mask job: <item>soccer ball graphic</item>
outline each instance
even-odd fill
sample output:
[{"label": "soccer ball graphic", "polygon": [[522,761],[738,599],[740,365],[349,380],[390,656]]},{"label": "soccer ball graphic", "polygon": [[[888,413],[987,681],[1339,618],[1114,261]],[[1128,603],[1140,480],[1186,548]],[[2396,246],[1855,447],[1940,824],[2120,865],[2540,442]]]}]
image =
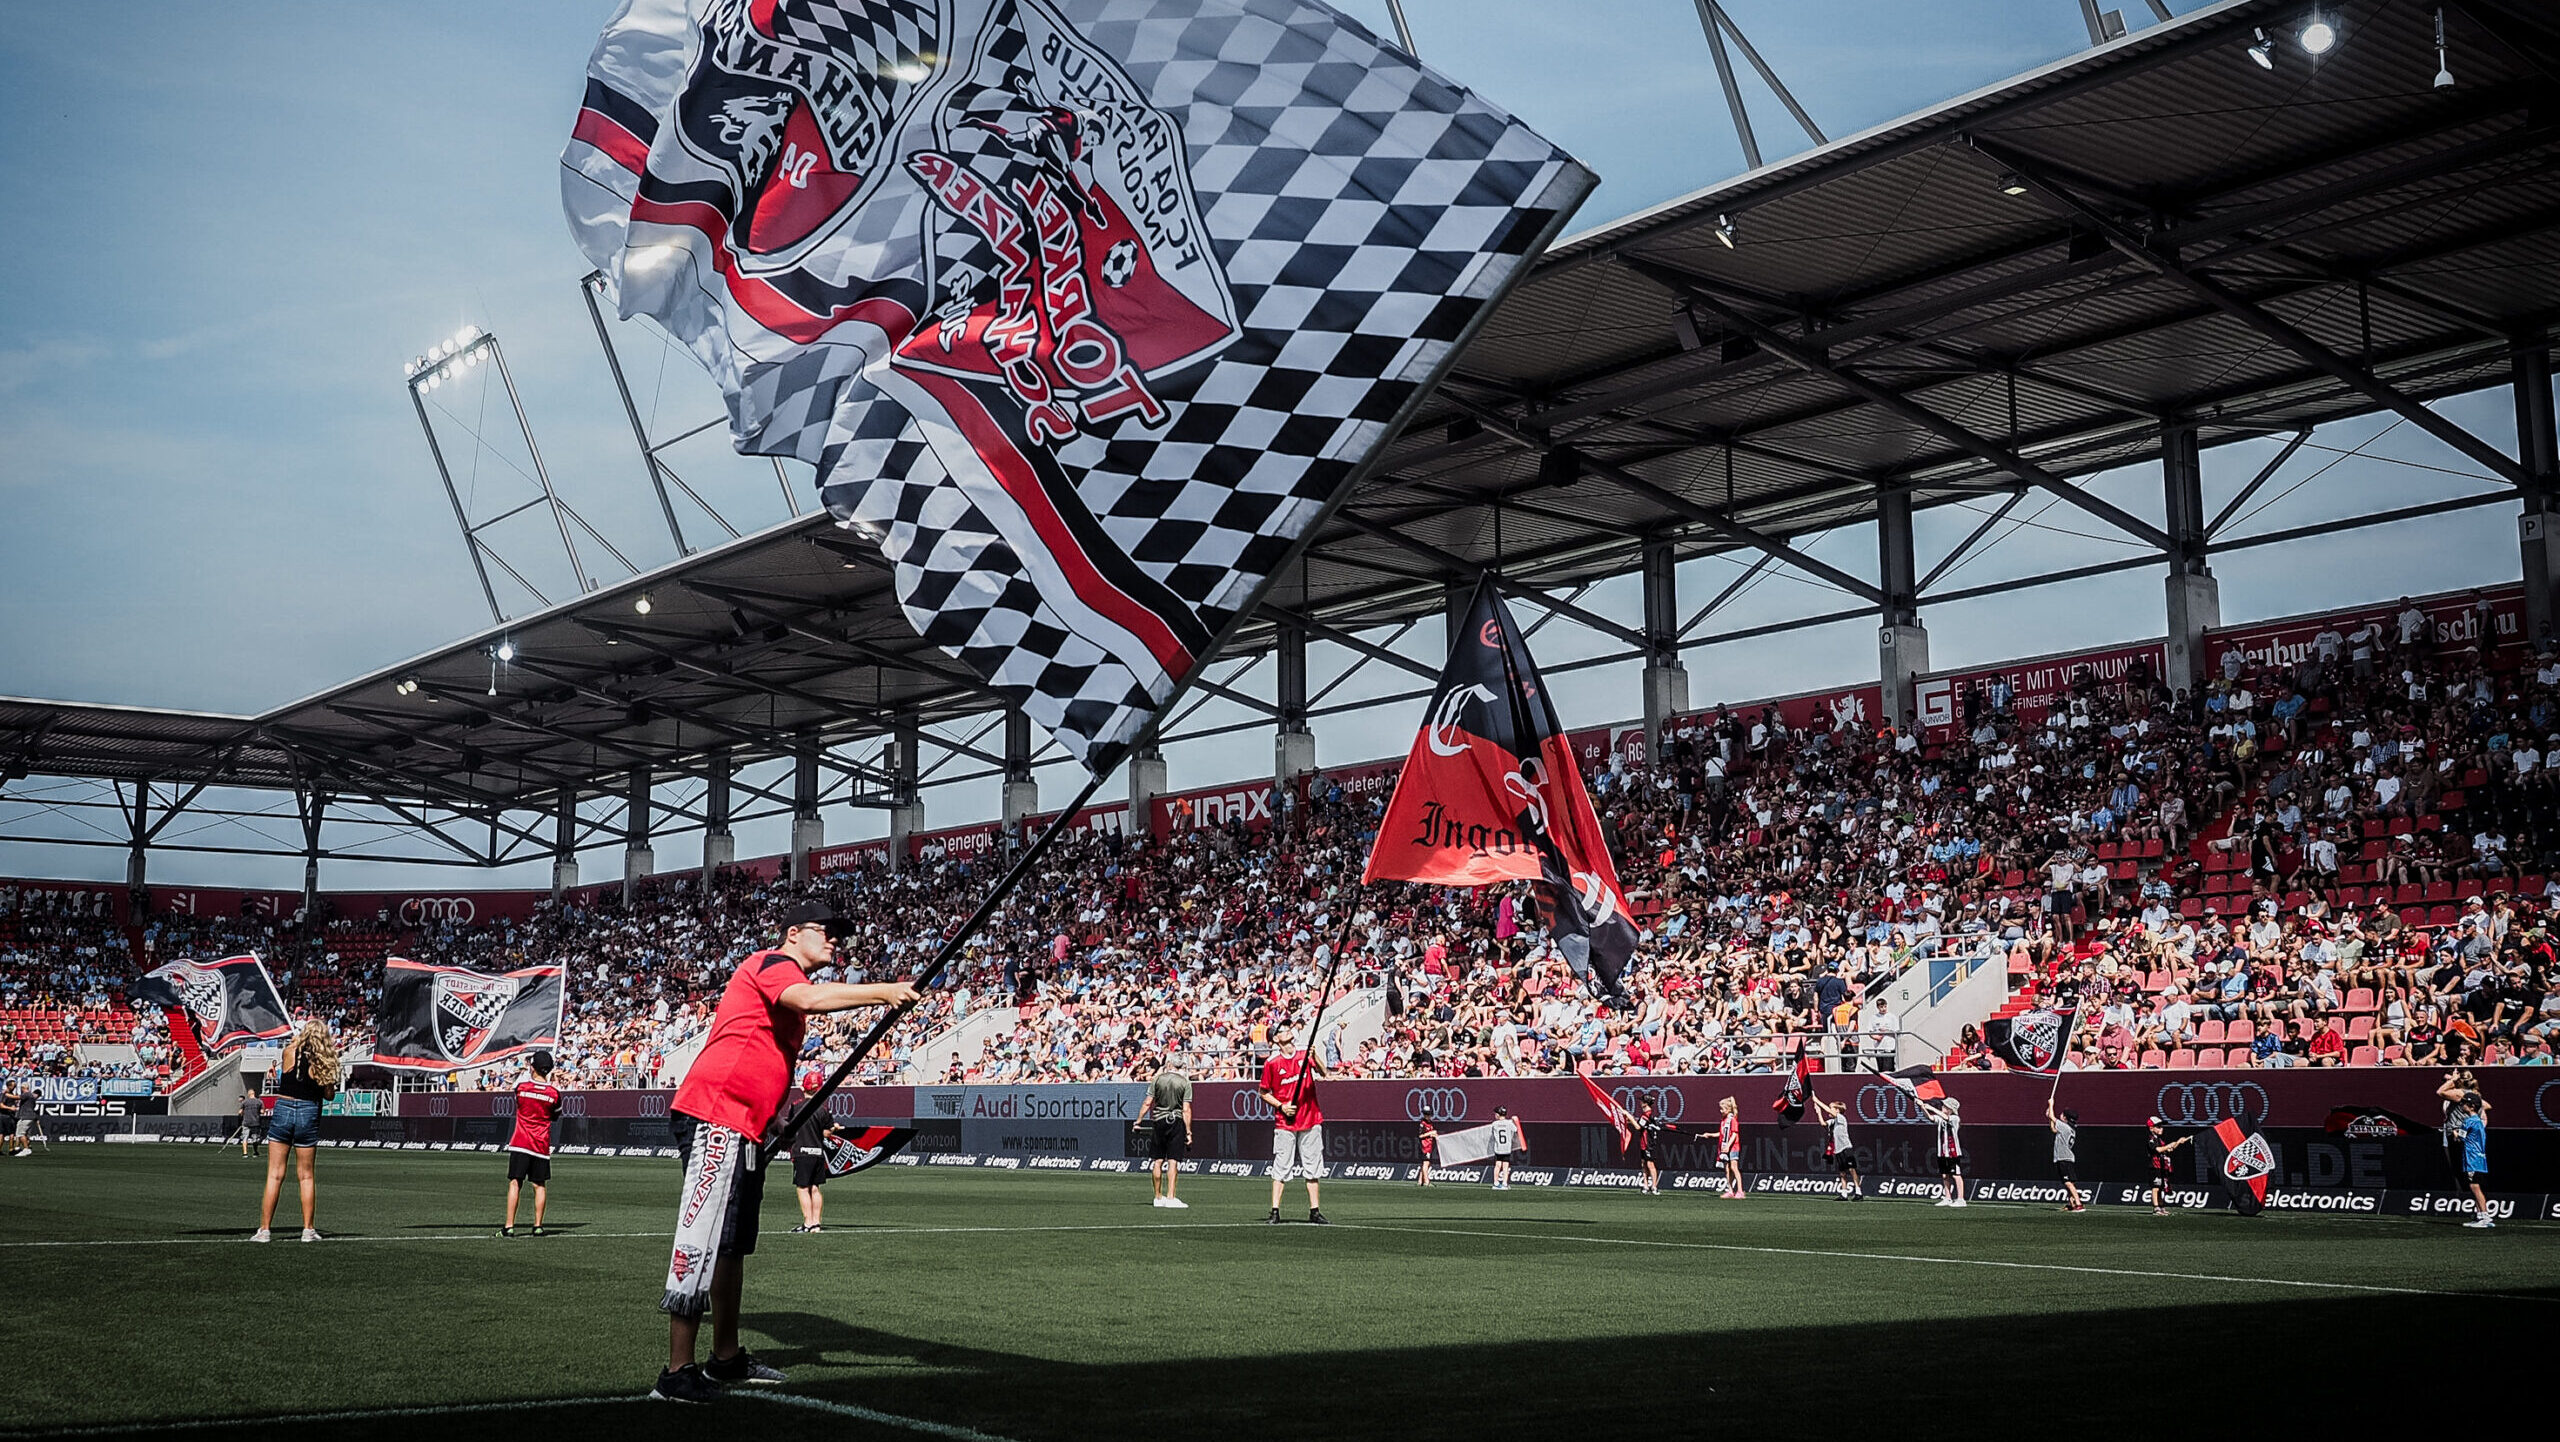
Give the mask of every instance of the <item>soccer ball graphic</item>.
[{"label": "soccer ball graphic", "polygon": [[1111,246],[1104,256],[1101,271],[1103,279],[1113,289],[1121,288],[1136,273],[1138,258],[1138,248],[1134,240],[1124,238]]}]

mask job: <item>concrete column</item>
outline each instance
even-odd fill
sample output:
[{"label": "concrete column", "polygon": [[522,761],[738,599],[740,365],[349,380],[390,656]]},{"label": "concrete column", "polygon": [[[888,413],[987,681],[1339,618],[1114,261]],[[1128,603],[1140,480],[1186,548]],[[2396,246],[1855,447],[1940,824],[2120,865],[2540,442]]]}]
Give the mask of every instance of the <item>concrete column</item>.
[{"label": "concrete column", "polygon": [[1005,749],[1005,779],[1002,790],[1002,820],[1008,832],[1014,832],[1024,820],[1039,810],[1038,788],[1031,768],[1032,738],[1030,719],[1019,707],[1008,707],[1004,719]]},{"label": "concrete column", "polygon": [[318,897],[319,841],[329,798],[326,793],[314,791],[307,797],[302,816],[305,862],[303,878],[302,909],[306,918],[312,915]]},{"label": "concrete column", "polygon": [[574,792],[563,791],[555,815],[555,831],[551,893],[555,898],[580,884],[576,850],[577,798]]},{"label": "concrete column", "polygon": [[644,765],[631,770],[626,809],[625,841],[624,900],[632,901],[640,883],[654,874],[652,769]]},{"label": "concrete column", "polygon": [[1136,739],[1127,764],[1129,814],[1128,819],[1129,835],[1144,838],[1152,836],[1153,800],[1168,791],[1168,769],[1155,726],[1151,723]]},{"label": "concrete column", "polygon": [[2165,582],[2165,679],[2174,690],[2192,691],[2206,679],[2206,631],[2220,625],[2218,582],[2208,566],[2207,512],[2202,497],[2200,451],[2193,425],[2173,420],[2163,424],[2162,473],[2164,493],[2164,527],[2176,547],[2168,554],[2169,572]]},{"label": "concrete column", "polygon": [[715,871],[733,864],[735,858],[735,841],[731,826],[732,802],[732,758],[724,748],[710,755],[705,797],[705,827],[702,862],[703,879],[707,886]]},{"label": "concrete column", "polygon": [[1667,536],[1647,539],[1643,555],[1643,633],[1646,639],[1646,657],[1642,677],[1642,714],[1647,760],[1658,758],[1663,722],[1689,708],[1689,678],[1678,649],[1679,603],[1676,579],[1676,550]]},{"label": "concrete column", "polygon": [[1302,628],[1284,624],[1279,631],[1275,655],[1277,674],[1275,701],[1279,712],[1275,735],[1274,778],[1282,782],[1316,769],[1316,740],[1308,723],[1307,636]]},{"label": "concrete column", "polygon": [[894,753],[891,760],[893,804],[888,813],[890,869],[901,870],[911,865],[911,838],[925,826],[920,797],[920,769],[921,726],[911,714],[897,719],[894,729]]},{"label": "concrete column", "polygon": [[819,812],[820,742],[814,732],[805,732],[795,742],[794,815],[789,856],[789,879],[794,883],[806,883],[810,873],[809,854],[824,847],[824,824]]},{"label": "concrete column", "polygon": [[1909,726],[1915,713],[1915,679],[1930,670],[1928,636],[1918,614],[1917,573],[1910,494],[1906,491],[1888,490],[1878,494],[1879,586],[1888,599],[1880,609],[1879,672],[1883,720],[1895,726]]},{"label": "concrete column", "polygon": [[2519,529],[2528,641],[2541,642],[2560,634],[2560,435],[2556,435],[2550,352],[2526,349],[2514,356],[2513,385],[2518,434],[2518,460],[2540,483],[2524,495]]}]

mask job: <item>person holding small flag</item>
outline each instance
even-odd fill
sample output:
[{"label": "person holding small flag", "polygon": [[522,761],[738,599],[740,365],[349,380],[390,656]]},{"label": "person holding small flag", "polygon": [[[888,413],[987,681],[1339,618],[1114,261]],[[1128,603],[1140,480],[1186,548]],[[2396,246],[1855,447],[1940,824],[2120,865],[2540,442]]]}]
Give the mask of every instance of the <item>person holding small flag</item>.
[{"label": "person holding small flag", "polygon": [[1814,1098],[1813,1103],[1816,1114],[1827,1126],[1826,1152],[1834,1167],[1837,1187],[1842,1201],[1865,1200],[1847,1120],[1848,1109],[1845,1104]]},{"label": "person holding small flag", "polygon": [[2153,1114],[2147,1120],[2147,1141],[2151,1164],[2149,1197],[2155,1217],[2169,1215],[2166,1201],[2174,1172],[2174,1152],[2192,1141],[2192,1136],[2170,1138],[2165,1131],[2162,1117]]},{"label": "person holding small flag", "polygon": [[1430,1187],[1438,1134],[1432,1110],[1426,1107],[1421,1110],[1418,1141],[1420,1163],[1416,1185],[1423,1187]]},{"label": "person holding small flag", "polygon": [[1649,1097],[1640,1101],[1637,1112],[1630,1121],[1629,1152],[1637,1162],[1642,1178],[1641,1192],[1646,1195],[1660,1196],[1660,1169],[1655,1149],[1655,1138],[1662,1133],[1677,1134],[1678,1128],[1657,1116],[1655,1102]]},{"label": "person holding small flag", "polygon": [[1741,1199],[1745,1196],[1741,1169],[1740,1128],[1737,1099],[1727,1095],[1719,1102],[1720,1114],[1717,1136],[1717,1155],[1725,1180],[1724,1190],[1719,1194],[1721,1199]]},{"label": "person holding small flag", "polygon": [[1941,1095],[1934,1102],[1924,1097],[1918,1103],[1920,1111],[1936,1128],[1936,1152],[1941,1180],[1942,1196],[1934,1205],[1962,1208],[1966,1206],[1961,1139],[1961,1107],[1957,1098]]},{"label": "person holding small flag", "polygon": [[1312,1051],[1297,1048],[1297,1028],[1284,1024],[1273,1032],[1274,1053],[1261,1069],[1260,1097],[1275,1113],[1270,1224],[1279,1224],[1285,1185],[1293,1178],[1304,1178],[1311,1224],[1324,1225],[1327,1221],[1320,1209],[1320,1182],[1327,1173],[1322,1125],[1323,1117],[1316,1083],[1327,1071]]},{"label": "person holding small flag", "polygon": [[2053,1100],[2049,1095],[2046,1113],[2053,1136],[2052,1155],[2057,1177],[2063,1182],[2068,1200],[2065,1211],[2075,1213],[2087,1211],[2085,1202],[2076,1184],[2076,1142],[2078,1119],[2076,1111],[2055,1112]]}]

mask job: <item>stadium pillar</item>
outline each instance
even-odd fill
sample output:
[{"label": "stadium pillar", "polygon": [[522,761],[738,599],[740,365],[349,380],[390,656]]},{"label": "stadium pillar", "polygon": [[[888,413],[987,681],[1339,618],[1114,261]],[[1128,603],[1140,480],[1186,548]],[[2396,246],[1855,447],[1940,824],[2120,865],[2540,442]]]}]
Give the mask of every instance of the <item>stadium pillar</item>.
[{"label": "stadium pillar", "polygon": [[2200,453],[2197,434],[2191,423],[2165,422],[2161,436],[2165,529],[2175,548],[2168,553],[2169,573],[2166,579],[2166,634],[2163,679],[2175,690],[2191,692],[2204,681],[2206,671],[2205,634],[2220,623],[2218,584],[2208,565],[2209,522],[2202,498]]},{"label": "stadium pillar", "polygon": [[134,803],[129,816],[130,826],[127,879],[129,897],[128,916],[137,920],[148,915],[147,853],[150,830],[148,825],[151,783],[146,780],[136,784]]},{"label": "stadium pillar", "polygon": [[576,857],[577,797],[574,792],[564,791],[560,797],[555,816],[555,831],[551,893],[556,898],[579,884],[579,871]]},{"label": "stadium pillar", "polygon": [[1307,717],[1307,633],[1298,626],[1284,624],[1279,628],[1275,657],[1277,668],[1276,701],[1278,716],[1275,738],[1275,779],[1283,782],[1316,769],[1316,742]]},{"label": "stadium pillar", "polygon": [[806,883],[810,874],[810,853],[824,847],[824,824],[819,812],[820,742],[814,731],[802,734],[796,741],[794,761],[794,815],[789,856],[789,880],[795,884]]},{"label": "stadium pillar", "polygon": [[652,797],[653,775],[650,767],[643,765],[631,769],[626,810],[624,896],[626,903],[633,899],[641,882],[646,880],[654,873],[654,852],[652,846]]},{"label": "stadium pillar", "polygon": [[302,819],[305,864],[303,876],[302,913],[306,919],[313,916],[318,894],[319,840],[328,798],[325,792],[312,791],[305,797]]},{"label": "stadium pillar", "polygon": [[2518,461],[2537,483],[2523,494],[2519,531],[2524,582],[2527,640],[2536,644],[2553,639],[2560,630],[2560,554],[2560,435],[2556,435],[2550,351],[2526,348],[2517,352],[2513,365],[2513,385],[2518,435]]},{"label": "stadium pillar", "polygon": [[1155,723],[1151,722],[1138,736],[1128,761],[1128,803],[1127,826],[1132,837],[1151,837],[1153,801],[1168,790],[1168,770]]},{"label": "stadium pillar", "polygon": [[705,796],[705,827],[702,862],[703,880],[707,886],[715,872],[732,864],[735,859],[735,840],[731,824],[732,796],[732,759],[725,749],[711,754]]},{"label": "stadium pillar", "polygon": [[1689,679],[1678,649],[1679,610],[1674,547],[1667,536],[1647,539],[1643,555],[1643,632],[1646,642],[1646,658],[1642,678],[1642,713],[1647,760],[1658,756],[1662,724],[1669,718],[1689,709]]},{"label": "stadium pillar", "polygon": [[1032,776],[1032,747],[1030,718],[1019,707],[1009,706],[1004,715],[1005,759],[1002,795],[1002,821],[1008,834],[1018,836],[1021,824],[1039,810],[1038,787]]},{"label": "stadium pillar", "polygon": [[899,718],[894,731],[893,803],[888,812],[890,869],[901,870],[909,864],[913,836],[921,827],[923,818],[920,796],[920,725],[913,716]]},{"label": "stadium pillar", "polygon": [[1913,719],[1915,679],[1929,670],[1928,636],[1918,614],[1918,589],[1911,500],[1908,491],[1886,490],[1878,493],[1879,587],[1887,598],[1880,609],[1879,662],[1882,721],[1900,728]]}]

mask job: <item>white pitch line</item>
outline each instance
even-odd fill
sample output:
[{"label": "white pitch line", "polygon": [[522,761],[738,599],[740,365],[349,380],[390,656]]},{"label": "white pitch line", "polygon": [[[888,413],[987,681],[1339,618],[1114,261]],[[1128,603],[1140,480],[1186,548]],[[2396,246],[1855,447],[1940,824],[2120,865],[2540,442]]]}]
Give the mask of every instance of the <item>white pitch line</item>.
[{"label": "white pitch line", "polygon": [[64,1426],[55,1428],[0,1430],[0,1439],[68,1438],[269,1427],[281,1424],[349,1422],[458,1415],[485,1412],[567,1408],[630,1403],[648,1400],[645,1395],[623,1394],[581,1398],[537,1399],[335,1411],[221,1419],[195,1419]]},{"label": "white pitch line", "polygon": [[2556,1302],[2560,1297],[2469,1292],[2354,1283],[2099,1267],[2064,1264],[1715,1243],[1516,1232],[1500,1232],[1336,1222],[1338,1229],[1576,1243],[1592,1245],[1698,1250],[1835,1259],[2041,1271],[2134,1278],[2197,1281],[2322,1290],[2480,1300]]},{"label": "white pitch line", "polygon": [[760,1401],[791,1406],[952,1439],[956,1442],[1009,1442],[1004,1438],[961,1425],[937,1422],[878,1411],[858,1405],[784,1393],[757,1392],[734,1394]]},{"label": "white pitch line", "polygon": [[[1149,1223],[992,1226],[845,1227],[840,1235],[862,1236],[994,1233],[998,1234],[1106,1231],[1205,1230],[1259,1226],[1263,1223],[1153,1222]],[[599,1233],[579,1231],[550,1234],[542,1238],[502,1238],[491,1232],[439,1236],[325,1235],[322,1245],[498,1243],[527,1248],[546,1242],[618,1239],[671,1239],[671,1232]],[[237,1246],[251,1243],[246,1233],[231,1236],[30,1241],[0,1242],[0,1250],[196,1245],[201,1246]],[[281,1234],[270,1246],[302,1245]]]}]

